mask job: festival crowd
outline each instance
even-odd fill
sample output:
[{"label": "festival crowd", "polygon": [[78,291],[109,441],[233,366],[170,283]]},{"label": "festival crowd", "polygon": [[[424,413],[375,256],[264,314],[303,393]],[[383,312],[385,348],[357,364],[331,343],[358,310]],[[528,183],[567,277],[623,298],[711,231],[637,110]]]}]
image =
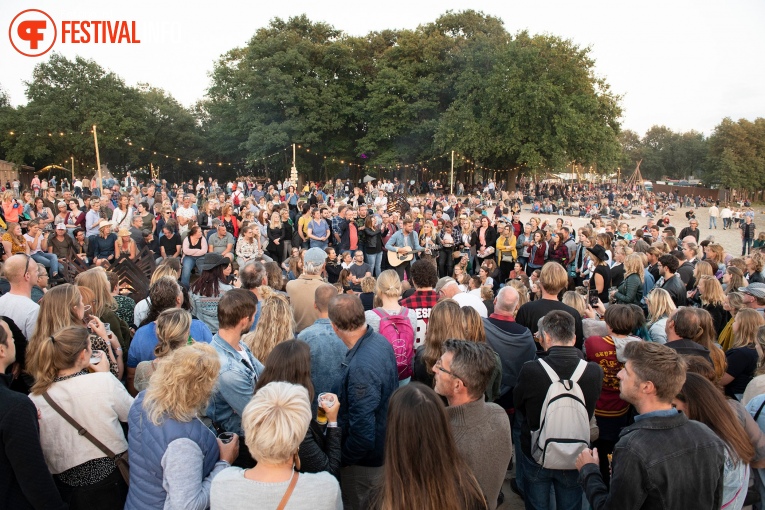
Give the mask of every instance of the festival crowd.
[{"label": "festival crowd", "polygon": [[[194,183],[141,182],[129,175],[100,189],[93,179],[58,183],[35,178],[27,191],[17,181],[5,184],[1,212],[0,343],[0,509],[123,509],[497,509],[505,499],[504,486],[520,496],[527,509],[741,509],[765,498],[765,236],[757,234],[750,204],[715,204],[704,199],[610,185],[519,182],[516,192],[493,180],[474,188],[458,182],[452,195],[438,182],[373,181],[356,187],[347,180],[304,184],[243,179],[222,184],[211,178]],[[741,230],[741,257],[702,234],[693,209],[709,207],[710,227]],[[125,267],[153,268],[146,297],[132,295]],[[632,229],[623,219],[645,217],[643,228]],[[574,230],[571,217],[587,218],[587,225]]]}]

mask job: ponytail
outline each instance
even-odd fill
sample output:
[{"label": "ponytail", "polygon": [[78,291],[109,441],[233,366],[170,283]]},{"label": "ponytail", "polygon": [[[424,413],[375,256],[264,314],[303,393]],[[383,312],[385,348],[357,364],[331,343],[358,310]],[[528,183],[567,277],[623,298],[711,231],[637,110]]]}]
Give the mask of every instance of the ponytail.
[{"label": "ponytail", "polygon": [[87,348],[89,344],[88,332],[86,328],[78,326],[69,326],[58,331],[52,336],[37,339],[38,344],[26,361],[27,369],[34,378],[35,382],[31,389],[32,393],[37,395],[46,391],[53,383],[59,371],[73,367],[81,352]]}]

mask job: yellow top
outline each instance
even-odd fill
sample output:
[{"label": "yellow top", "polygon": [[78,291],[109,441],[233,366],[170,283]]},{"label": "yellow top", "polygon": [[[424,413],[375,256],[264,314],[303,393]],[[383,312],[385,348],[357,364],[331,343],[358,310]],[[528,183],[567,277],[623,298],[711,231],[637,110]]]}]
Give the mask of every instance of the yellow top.
[{"label": "yellow top", "polygon": [[511,257],[513,261],[517,258],[516,237],[513,233],[511,236],[505,243],[505,236],[499,236],[496,243],[496,249],[498,256],[498,263],[501,263],[503,257]]}]

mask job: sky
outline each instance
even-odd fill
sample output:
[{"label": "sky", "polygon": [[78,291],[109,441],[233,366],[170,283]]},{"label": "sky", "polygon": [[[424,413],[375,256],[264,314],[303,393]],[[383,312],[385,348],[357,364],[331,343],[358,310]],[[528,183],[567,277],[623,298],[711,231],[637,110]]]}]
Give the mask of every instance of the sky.
[{"label": "sky", "polygon": [[[598,75],[606,79],[613,92],[622,96],[622,127],[642,134],[653,125],[664,125],[677,132],[695,130],[710,135],[724,117],[751,119],[765,116],[765,2],[761,0],[720,0],[619,2],[587,0],[543,0],[518,2],[514,0],[393,0],[369,2],[347,0],[246,2],[226,0],[133,0],[126,2],[79,0],[1,0],[0,5],[0,86],[9,93],[13,105],[26,104],[24,81],[30,80],[35,65],[46,60],[49,55],[33,58],[20,55],[9,42],[10,23],[24,9],[43,9],[59,25],[59,38],[52,49],[71,59],[78,55],[92,60],[122,77],[128,85],[147,83],[166,90],[185,106],[191,106],[204,96],[215,61],[228,50],[245,45],[258,28],[266,26],[271,19],[305,14],[312,20],[326,22],[352,36],[389,28],[412,29],[432,21],[448,10],[475,9],[502,19],[508,32],[548,33],[568,39],[583,47],[590,47]],[[60,44],[60,26],[62,20],[135,20],[138,44]]]}]

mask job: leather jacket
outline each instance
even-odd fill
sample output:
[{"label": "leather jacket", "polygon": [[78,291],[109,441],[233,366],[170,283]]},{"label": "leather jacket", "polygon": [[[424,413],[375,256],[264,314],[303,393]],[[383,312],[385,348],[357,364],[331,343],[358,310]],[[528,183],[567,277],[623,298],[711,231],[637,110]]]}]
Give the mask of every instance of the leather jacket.
[{"label": "leather jacket", "polygon": [[647,416],[622,430],[612,457],[612,473],[610,491],[603,482],[598,464],[586,464],[580,472],[580,480],[593,510],[615,509],[626,510],[633,509],[660,510],[713,509],[720,508],[723,493],[723,476],[725,457],[725,444],[704,424],[690,420],[683,414],[679,412],[670,416]]}]

